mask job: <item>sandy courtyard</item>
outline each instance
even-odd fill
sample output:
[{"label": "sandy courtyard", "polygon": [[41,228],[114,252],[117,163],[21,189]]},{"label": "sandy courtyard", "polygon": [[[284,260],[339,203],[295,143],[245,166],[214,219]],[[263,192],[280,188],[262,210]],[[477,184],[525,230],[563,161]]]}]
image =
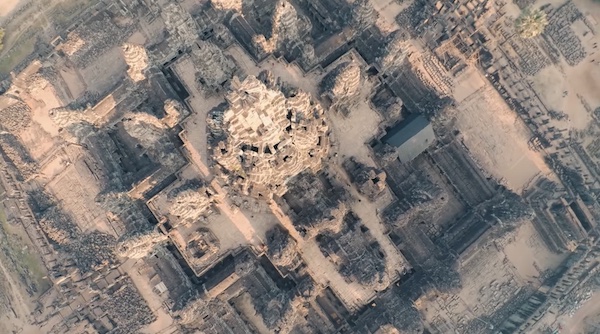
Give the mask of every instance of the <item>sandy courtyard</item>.
[{"label": "sandy courtyard", "polygon": [[551,173],[540,154],[529,149],[528,144],[530,137],[529,131],[514,112],[508,107],[492,86],[487,83],[475,94],[471,95],[458,105],[457,120],[456,124],[463,137],[464,143],[480,166],[498,180],[514,191],[520,193],[534,179],[540,175],[547,175]]}]

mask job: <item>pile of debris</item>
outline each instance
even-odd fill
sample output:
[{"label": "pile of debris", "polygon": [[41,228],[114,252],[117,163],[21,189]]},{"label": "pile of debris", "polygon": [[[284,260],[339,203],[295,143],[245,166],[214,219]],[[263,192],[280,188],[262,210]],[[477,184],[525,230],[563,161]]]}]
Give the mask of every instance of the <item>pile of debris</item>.
[{"label": "pile of debris", "polygon": [[80,271],[84,273],[88,272],[92,270],[96,271],[104,267],[113,265],[117,262],[116,257],[114,252],[116,244],[116,239],[111,235],[98,231],[94,231],[90,233],[78,236],[77,240],[70,244],[66,247],[67,251],[73,258]]},{"label": "pile of debris", "polygon": [[41,218],[39,221],[39,225],[42,230],[50,240],[60,247],[64,247],[73,242],[79,233],[79,229],[77,227],[71,220],[71,219],[55,206],[52,206],[42,214]]},{"label": "pile of debris", "polygon": [[310,20],[303,16],[299,15],[293,5],[286,0],[279,0],[275,8],[272,18],[271,25],[272,29],[270,38],[267,39],[264,35],[258,35],[254,36],[253,41],[264,53],[271,53],[278,49],[285,50],[294,44],[303,43],[301,39],[310,31],[311,27]]},{"label": "pile of debris", "polygon": [[347,190],[340,185],[335,179],[325,174],[316,175],[305,171],[289,181],[289,190],[283,197],[287,206],[291,209],[289,213],[296,229],[308,238],[317,234],[324,229],[328,229],[334,231],[338,231],[342,220],[347,210],[346,202],[349,197]]},{"label": "pile of debris", "polygon": [[122,238],[119,242],[116,248],[116,252],[119,256],[129,258],[138,259],[143,258],[149,254],[154,248],[154,247],[167,241],[168,240],[168,236],[158,232],[159,231],[153,229],[147,231],[133,234]]},{"label": "pile of debris", "polygon": [[296,242],[290,236],[288,232],[278,225],[266,232],[267,254],[273,263],[278,266],[288,270],[292,270],[300,264],[301,259],[296,248]]},{"label": "pile of debris", "polygon": [[146,302],[134,286],[130,278],[128,277],[119,282],[121,286],[108,294],[103,306],[104,309],[108,314],[111,320],[115,322],[118,332],[123,333],[134,333],[139,331],[142,327],[151,323],[156,320],[156,316],[148,306]]},{"label": "pile of debris", "polygon": [[181,120],[189,114],[188,110],[178,101],[173,99],[168,99],[164,101],[164,106],[163,108],[166,115],[161,120],[165,125],[171,128],[178,124]]},{"label": "pile of debris", "polygon": [[20,101],[18,101],[3,109],[0,109],[0,126],[6,130],[12,132],[18,132],[26,128],[31,124],[32,120],[32,112],[28,105]]},{"label": "pile of debris", "polygon": [[211,4],[217,9],[226,11],[230,10],[235,11],[239,13],[242,13],[242,0],[211,0]]},{"label": "pile of debris", "polygon": [[209,215],[212,211],[210,210],[212,205],[216,199],[215,194],[211,189],[207,187],[199,180],[191,180],[167,193],[167,200],[170,204],[170,213],[178,218],[184,223],[192,223],[196,221],[203,215]]},{"label": "pile of debris", "polygon": [[201,89],[205,87],[211,91],[217,91],[223,88],[226,82],[232,78],[236,68],[235,62],[228,57],[224,53],[218,46],[209,41],[198,41],[196,46],[192,47],[191,58],[197,72],[196,75],[196,79],[201,86]]},{"label": "pile of debris", "polygon": [[144,72],[148,68],[149,64],[149,59],[145,49],[143,46],[127,43],[122,46],[122,49],[125,61],[129,68],[128,68],[127,72],[132,81],[135,82],[143,81],[146,77]]},{"label": "pile of debris", "polygon": [[171,49],[187,48],[192,46],[198,38],[197,29],[195,22],[189,13],[189,12],[181,8],[179,4],[171,2],[164,6],[161,15],[165,23],[165,26],[171,38],[170,42]]},{"label": "pile of debris", "polygon": [[367,166],[358,161],[353,157],[352,157],[343,162],[343,167],[348,174],[352,182],[357,188],[360,193],[365,196],[372,202],[382,195],[386,187],[386,174],[383,170]]},{"label": "pile of debris", "polygon": [[79,68],[85,68],[95,60],[102,54],[112,47],[120,44],[134,31],[134,24],[129,20],[118,20],[105,12],[98,14],[87,22],[78,26],[75,31],[69,34],[67,41],[63,43],[67,55]]},{"label": "pile of debris", "polygon": [[61,128],[65,128],[71,125],[80,123],[85,122],[92,122],[92,118],[86,113],[81,109],[76,109],[74,110],[67,107],[58,107],[60,108],[51,109],[49,112],[49,117],[57,126]]},{"label": "pile of debris", "polygon": [[368,0],[357,0],[352,4],[350,22],[351,26],[359,32],[369,28],[374,25],[377,20],[378,12],[374,8],[373,4]]},{"label": "pile of debris", "polygon": [[321,83],[321,94],[332,100],[332,107],[347,114],[348,114],[352,104],[360,94],[363,78],[360,66],[356,61],[349,61],[339,65],[327,75],[323,79]]},{"label": "pile of debris", "polygon": [[386,43],[386,47],[383,55],[377,59],[382,71],[391,73],[401,67],[409,54],[411,46],[410,47],[409,37],[405,32],[399,31],[390,34],[388,43]]},{"label": "pile of debris", "polygon": [[316,239],[323,254],[336,259],[335,262],[341,275],[351,280],[356,281],[361,284],[381,288],[385,288],[390,282],[387,274],[383,250],[366,227],[363,226],[359,218],[353,212],[349,212],[343,217],[341,229],[338,233],[327,231],[322,234],[318,235]]},{"label": "pile of debris", "polygon": [[18,172],[18,179],[25,179],[37,173],[39,170],[37,163],[32,158],[27,150],[21,143],[17,137],[9,133],[0,133],[0,154],[4,154],[7,159],[8,157],[9,166],[15,169],[15,172]]}]

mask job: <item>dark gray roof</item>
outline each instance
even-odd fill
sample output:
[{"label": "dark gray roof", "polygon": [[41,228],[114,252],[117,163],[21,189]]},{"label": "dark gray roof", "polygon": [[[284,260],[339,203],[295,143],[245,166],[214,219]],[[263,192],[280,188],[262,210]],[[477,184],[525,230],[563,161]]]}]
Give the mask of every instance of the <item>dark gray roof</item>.
[{"label": "dark gray roof", "polygon": [[417,114],[411,114],[411,115],[388,131],[381,141],[394,147],[396,147],[398,152],[400,161],[405,162],[411,161],[428,148],[435,140],[435,135],[431,125],[427,119],[421,115]]}]

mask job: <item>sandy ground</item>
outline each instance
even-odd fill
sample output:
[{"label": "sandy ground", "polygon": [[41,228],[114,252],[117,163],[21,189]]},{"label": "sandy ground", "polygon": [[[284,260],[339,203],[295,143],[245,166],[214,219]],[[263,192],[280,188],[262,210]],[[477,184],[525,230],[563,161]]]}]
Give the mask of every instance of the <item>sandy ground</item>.
[{"label": "sandy ground", "polygon": [[249,293],[243,292],[240,296],[234,299],[235,308],[241,312],[256,329],[260,334],[266,334],[271,333],[264,323],[261,316],[257,314],[252,302],[252,298]]},{"label": "sandy ground", "polygon": [[561,317],[558,322],[562,328],[560,334],[587,334],[591,332],[586,332],[586,324],[597,324],[599,319],[595,318],[600,314],[600,293],[596,293],[587,301],[583,305],[572,317],[566,316]]},{"label": "sandy ground", "polygon": [[[584,99],[593,110],[600,106],[600,57],[598,49],[594,49],[593,44],[600,42],[598,34],[598,22],[600,22],[600,3],[594,1],[576,0],[574,2],[587,19],[596,26],[596,32],[591,31],[580,21],[575,22],[572,27],[581,40],[588,56],[574,68],[563,62],[557,66],[546,68],[530,79],[532,85],[547,108],[564,112],[569,115],[570,120],[561,125],[574,129],[583,129],[588,125],[590,118],[580,99]],[[558,6],[562,4],[564,0],[545,0],[536,2],[535,7],[547,4]]]},{"label": "sandy ground", "polygon": [[532,86],[548,109],[565,112],[569,115],[569,120],[560,125],[570,128],[577,129],[583,129],[587,127],[591,119],[591,117],[581,102],[580,97],[584,98],[590,106],[594,109],[600,105],[600,95],[596,92],[600,91],[600,67],[586,61],[574,68],[565,68],[566,73],[555,67],[548,67],[539,72],[532,80]]},{"label": "sandy ground", "polygon": [[15,9],[17,5],[21,2],[26,2],[23,0],[2,0],[2,2],[0,6],[0,17],[5,16],[10,13],[13,9]]},{"label": "sandy ground", "polygon": [[139,273],[138,269],[135,265],[136,260],[129,260],[123,264],[121,268],[130,276],[134,284],[148,305],[156,315],[157,319],[152,323],[141,329],[140,333],[160,333],[173,326],[174,326],[174,320],[165,309],[162,304],[164,298],[156,294],[146,277]]},{"label": "sandy ground", "polygon": [[540,275],[546,270],[555,268],[564,260],[565,256],[555,254],[549,251],[537,233],[532,223],[528,221],[523,224],[518,230],[515,235],[512,242],[505,247],[503,251],[507,258],[514,266],[521,279],[528,281],[535,281],[539,282]]},{"label": "sandy ground", "polygon": [[398,14],[412,3],[412,1],[404,1],[401,3],[395,0],[371,0],[371,4],[379,14],[379,17],[376,24],[382,31],[386,31],[390,32],[395,30],[399,28],[399,27],[395,19]]},{"label": "sandy ground", "polygon": [[539,175],[548,175],[552,173],[544,162],[543,158],[540,154],[529,149],[527,143],[530,138],[530,132],[519,118],[505,103],[500,96],[488,82],[476,93],[465,99],[457,106],[458,112],[456,126],[463,136],[463,141],[476,161],[488,172],[498,180],[514,191],[519,193],[533,180]]}]

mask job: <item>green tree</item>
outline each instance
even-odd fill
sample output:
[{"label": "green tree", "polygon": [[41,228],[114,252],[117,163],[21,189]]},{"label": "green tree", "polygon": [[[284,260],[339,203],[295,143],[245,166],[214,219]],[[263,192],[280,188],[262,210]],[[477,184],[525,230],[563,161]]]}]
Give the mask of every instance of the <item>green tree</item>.
[{"label": "green tree", "polygon": [[541,34],[544,30],[548,23],[547,17],[545,12],[539,10],[535,10],[525,9],[517,19],[515,23],[516,30],[519,35],[524,38],[532,38]]},{"label": "green tree", "polygon": [[0,52],[3,48],[3,44],[4,34],[4,29],[0,29]]}]

